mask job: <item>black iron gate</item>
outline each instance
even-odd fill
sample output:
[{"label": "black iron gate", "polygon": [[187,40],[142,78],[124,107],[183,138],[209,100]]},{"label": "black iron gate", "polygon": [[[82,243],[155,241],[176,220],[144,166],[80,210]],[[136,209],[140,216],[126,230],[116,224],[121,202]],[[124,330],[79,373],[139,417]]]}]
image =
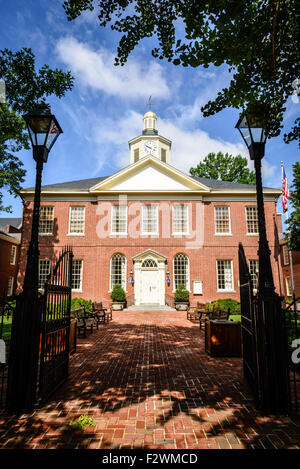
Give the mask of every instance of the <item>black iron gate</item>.
[{"label": "black iron gate", "polygon": [[7,387],[8,363],[9,350],[10,346],[11,331],[11,327],[12,319],[15,309],[14,305],[15,303],[14,298],[6,296],[5,291],[0,298],[0,408],[4,407],[5,403]]},{"label": "black iron gate", "polygon": [[239,244],[239,268],[240,290],[241,316],[242,333],[243,353],[243,365],[244,375],[253,393],[257,405],[259,401],[258,370],[257,347],[257,334],[256,327],[255,306],[254,301],[252,280],[249,271],[244,251],[242,244]]},{"label": "black iron gate", "polygon": [[41,323],[40,367],[39,378],[39,400],[41,404],[68,378],[69,352],[70,318],[71,300],[72,269],[73,253],[70,247],[66,247],[61,254],[52,272],[49,276],[45,285]]},{"label": "black iron gate", "polygon": [[285,320],[287,336],[288,346],[289,381],[290,401],[290,408],[292,412],[300,413],[300,315],[297,309],[297,303],[300,299],[298,297],[293,303],[283,309]]},{"label": "black iron gate", "polygon": [[243,353],[243,362],[244,376],[247,381],[252,392],[257,406],[267,413],[285,413],[294,411],[299,412],[300,408],[300,317],[295,308],[292,312],[292,306],[285,308],[281,305],[282,298],[277,295],[270,297],[254,296],[251,278],[242,244],[239,244],[239,267],[240,289]]}]

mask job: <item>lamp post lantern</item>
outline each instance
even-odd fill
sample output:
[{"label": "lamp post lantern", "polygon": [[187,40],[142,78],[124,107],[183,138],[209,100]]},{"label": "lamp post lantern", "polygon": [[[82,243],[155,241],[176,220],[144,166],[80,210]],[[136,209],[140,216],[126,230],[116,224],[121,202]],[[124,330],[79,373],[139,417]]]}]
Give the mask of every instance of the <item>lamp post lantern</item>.
[{"label": "lamp post lantern", "polygon": [[266,232],[266,228],[264,206],[262,181],[261,166],[261,161],[264,156],[266,137],[261,118],[250,112],[244,112],[240,117],[236,127],[240,132],[249,150],[251,160],[254,160],[255,171],[256,175],[257,209],[259,233],[259,247],[258,251],[259,261],[259,291],[261,295],[265,295],[272,294],[275,290],[270,258],[271,254],[268,243]]},{"label": "lamp post lantern", "polygon": [[32,111],[23,116],[26,123],[33,149],[33,157],[36,162],[36,176],[34,202],[32,218],[31,237],[27,254],[27,261],[22,293],[17,297],[15,313],[12,326],[11,355],[8,378],[7,401],[6,406],[9,411],[31,410],[36,402],[36,391],[39,353],[41,302],[38,297],[39,257],[38,239],[40,204],[41,184],[43,165],[47,160],[50,151],[62,130],[54,115],[52,114],[49,106],[45,104],[40,104]]},{"label": "lamp post lantern", "polygon": [[[281,305],[282,299],[275,291],[271,262],[271,253],[267,240],[261,169],[261,162],[265,152],[266,135],[263,125],[263,116],[258,108],[258,113],[246,111],[242,113],[236,125],[250,153],[250,157],[254,162],[256,177],[257,211],[259,235],[258,254],[259,259],[258,280],[258,288],[256,298],[252,298],[244,306],[241,299],[242,317],[242,329],[247,326],[243,322],[243,317],[247,317],[247,311],[253,302],[255,320],[252,324],[252,332],[253,336],[251,356],[257,356],[257,395],[260,408],[267,413],[286,413],[289,406],[287,353],[286,349],[287,345]],[[244,357],[244,366],[249,357]]]}]

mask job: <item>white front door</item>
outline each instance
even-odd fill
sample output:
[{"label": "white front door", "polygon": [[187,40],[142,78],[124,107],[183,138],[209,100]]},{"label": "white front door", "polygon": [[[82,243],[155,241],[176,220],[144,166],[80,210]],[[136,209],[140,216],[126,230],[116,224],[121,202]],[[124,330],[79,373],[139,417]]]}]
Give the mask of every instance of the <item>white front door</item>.
[{"label": "white front door", "polygon": [[159,299],[158,276],[158,271],[154,270],[141,270],[141,303],[154,304],[159,304]]}]

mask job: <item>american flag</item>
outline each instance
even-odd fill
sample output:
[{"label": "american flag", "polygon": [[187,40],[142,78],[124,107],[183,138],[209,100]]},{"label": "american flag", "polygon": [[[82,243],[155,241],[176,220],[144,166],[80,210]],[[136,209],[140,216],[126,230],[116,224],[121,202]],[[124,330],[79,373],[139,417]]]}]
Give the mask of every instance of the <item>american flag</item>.
[{"label": "american flag", "polygon": [[289,198],[289,192],[287,179],[284,168],[282,166],[282,181],[283,185],[282,192],[282,202],[283,210],[284,214],[288,209],[287,204],[287,202]]}]

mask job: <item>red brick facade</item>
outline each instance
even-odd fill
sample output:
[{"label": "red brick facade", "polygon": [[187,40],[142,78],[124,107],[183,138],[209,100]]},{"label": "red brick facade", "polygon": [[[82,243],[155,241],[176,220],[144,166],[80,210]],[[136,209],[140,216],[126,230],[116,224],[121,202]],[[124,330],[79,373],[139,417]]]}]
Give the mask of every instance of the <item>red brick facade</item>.
[{"label": "red brick facade", "polygon": [[[82,291],[73,293],[74,296],[106,302],[110,301],[110,260],[113,253],[122,253],[126,258],[126,289],[129,302],[133,302],[134,288],[128,281],[130,271],[134,269],[132,258],[148,249],[154,250],[167,258],[165,270],[170,272],[171,285],[164,284],[166,297],[174,297],[173,278],[173,256],[178,253],[185,253],[189,260],[190,286],[191,293],[190,300],[192,304],[197,301],[206,302],[221,298],[233,298],[239,300],[238,243],[242,241],[247,259],[257,259],[258,235],[247,235],[245,206],[256,206],[255,201],[236,201],[220,202],[199,200],[187,202],[186,198],[181,201],[177,197],[175,202],[171,197],[169,201],[154,202],[161,207],[170,207],[175,203],[189,204],[191,227],[196,233],[193,237],[175,236],[170,232],[169,236],[164,236],[162,230],[163,222],[161,209],[159,212],[159,235],[150,237],[141,235],[136,201],[128,200],[128,227],[133,223],[137,233],[134,238],[129,233],[125,236],[113,236],[106,234],[98,236],[97,230],[103,224],[103,216],[107,222],[105,227],[110,231],[110,213],[100,214],[104,202],[100,201],[95,202],[49,201],[43,201],[41,205],[54,206],[54,221],[53,236],[40,236],[40,259],[51,259],[52,263],[63,246],[73,245],[74,259],[83,259]],[[265,201],[267,236],[272,254],[271,258],[275,283],[277,292],[281,293],[282,289],[280,285],[281,269],[279,257],[278,230],[281,231],[280,221],[276,215],[276,201]],[[31,213],[33,202],[25,202],[23,218],[23,235],[20,258],[20,270],[18,280],[19,290],[22,285],[26,262],[26,254],[30,237]],[[233,268],[233,292],[218,291],[216,260],[232,260]],[[69,207],[85,205],[85,235],[68,236]],[[230,206],[231,235],[215,235],[214,207],[218,205]],[[193,280],[203,280],[203,293],[198,295],[193,294]],[[205,235],[201,244],[201,229]],[[111,204],[117,204],[116,200],[111,200]],[[201,215],[197,219],[196,211]],[[154,203],[153,199],[147,203]],[[143,204],[148,202],[144,199]]]},{"label": "red brick facade", "polygon": [[[280,244],[281,256],[282,279],[283,289],[283,294],[288,300],[292,299],[292,284],[291,277],[292,279],[291,271],[291,267],[288,250],[287,249],[287,242],[283,240]],[[294,276],[295,288],[295,292],[296,298],[300,298],[300,251],[293,251],[292,254],[293,272]],[[285,250],[285,252],[282,251]]]},{"label": "red brick facade", "polygon": [[[19,257],[20,247],[20,242],[16,240],[7,234],[1,232],[0,235],[0,295],[14,294],[17,287],[17,277]],[[12,290],[9,292],[10,282],[12,282]],[[13,256],[13,250],[15,250],[15,254]],[[13,278],[13,282],[8,279]]]}]

